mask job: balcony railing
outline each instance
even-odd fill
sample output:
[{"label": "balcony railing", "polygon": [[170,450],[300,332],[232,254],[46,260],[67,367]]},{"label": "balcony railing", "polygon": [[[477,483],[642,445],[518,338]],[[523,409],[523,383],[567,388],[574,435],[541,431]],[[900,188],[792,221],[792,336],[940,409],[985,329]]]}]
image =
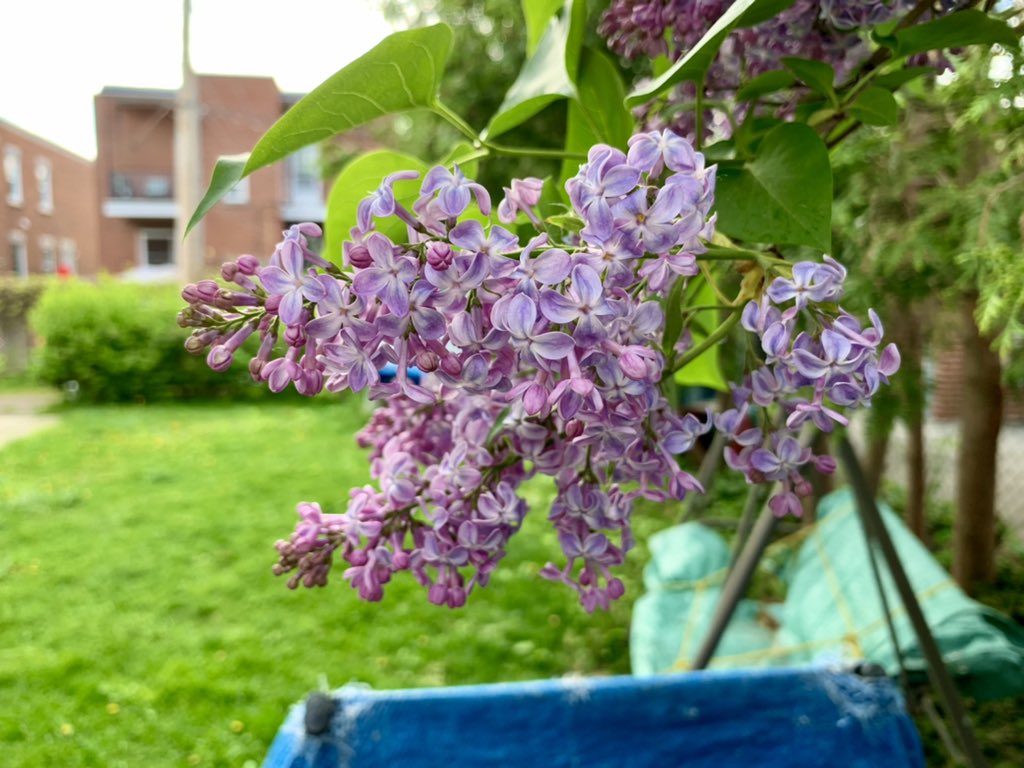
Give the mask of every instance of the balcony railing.
[{"label": "balcony railing", "polygon": [[127,173],[115,172],[110,175],[109,199],[126,200],[172,200],[174,196],[172,175],[164,173],[149,173],[141,172]]}]

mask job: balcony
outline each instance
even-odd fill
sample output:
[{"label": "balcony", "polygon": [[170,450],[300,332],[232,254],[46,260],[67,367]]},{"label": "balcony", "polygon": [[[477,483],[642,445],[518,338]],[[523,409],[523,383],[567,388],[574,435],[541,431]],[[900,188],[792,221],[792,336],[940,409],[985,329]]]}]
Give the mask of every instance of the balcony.
[{"label": "balcony", "polygon": [[103,215],[112,218],[161,219],[172,219],[177,216],[178,206],[174,198],[172,175],[165,173],[134,172],[130,173],[112,172],[109,180],[108,195],[103,203]]}]

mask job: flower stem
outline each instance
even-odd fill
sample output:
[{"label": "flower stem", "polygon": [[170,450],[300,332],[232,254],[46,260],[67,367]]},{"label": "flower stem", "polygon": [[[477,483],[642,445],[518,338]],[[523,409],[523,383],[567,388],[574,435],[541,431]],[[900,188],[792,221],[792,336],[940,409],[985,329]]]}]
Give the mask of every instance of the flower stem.
[{"label": "flower stem", "polygon": [[679,358],[671,373],[676,373],[727,336],[731,329],[740,320],[740,308],[735,306],[727,318],[705,339]]}]

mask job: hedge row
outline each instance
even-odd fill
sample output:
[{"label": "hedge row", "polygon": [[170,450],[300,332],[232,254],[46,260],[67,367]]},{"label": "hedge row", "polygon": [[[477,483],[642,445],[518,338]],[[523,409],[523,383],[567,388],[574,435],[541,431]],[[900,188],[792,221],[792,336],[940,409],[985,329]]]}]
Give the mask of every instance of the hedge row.
[{"label": "hedge row", "polygon": [[79,400],[86,402],[138,402],[219,397],[248,398],[263,396],[267,388],[252,384],[240,349],[239,359],[228,373],[218,374],[208,369],[203,358],[185,353],[183,343],[188,333],[176,325],[176,314],[184,304],[175,286],[130,284],[104,279],[96,283],[74,280],[51,283],[30,313],[30,322],[38,343],[32,366],[41,381],[76,393]]}]

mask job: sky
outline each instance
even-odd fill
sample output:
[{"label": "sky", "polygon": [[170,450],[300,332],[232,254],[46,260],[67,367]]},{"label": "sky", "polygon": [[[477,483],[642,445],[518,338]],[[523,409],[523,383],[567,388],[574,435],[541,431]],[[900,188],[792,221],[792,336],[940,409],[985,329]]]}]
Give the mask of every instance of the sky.
[{"label": "sky", "polygon": [[[0,25],[5,30],[0,51],[0,118],[87,158],[95,158],[93,98],[105,85],[176,89],[181,79],[183,0],[30,0],[15,2],[0,1]],[[282,91],[305,92],[372,47],[392,31],[372,0],[192,0],[191,55],[194,70],[200,73],[272,76]]]}]

